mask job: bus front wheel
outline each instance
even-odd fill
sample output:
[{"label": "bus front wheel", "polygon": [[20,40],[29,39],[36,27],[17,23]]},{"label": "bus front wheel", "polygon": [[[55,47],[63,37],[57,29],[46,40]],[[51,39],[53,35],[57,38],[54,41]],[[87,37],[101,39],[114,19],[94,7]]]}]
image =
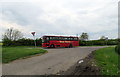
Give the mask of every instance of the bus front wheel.
[{"label": "bus front wheel", "polygon": [[51,44],[50,48],[51,46],[51,48],[55,48],[54,44]]},{"label": "bus front wheel", "polygon": [[72,44],[71,45],[70,43],[69,48],[72,48]]}]

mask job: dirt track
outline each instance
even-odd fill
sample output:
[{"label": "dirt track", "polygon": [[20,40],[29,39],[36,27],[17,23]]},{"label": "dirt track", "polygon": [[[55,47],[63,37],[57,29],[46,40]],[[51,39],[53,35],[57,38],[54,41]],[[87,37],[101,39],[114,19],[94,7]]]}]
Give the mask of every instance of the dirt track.
[{"label": "dirt track", "polygon": [[63,72],[63,71],[58,74],[63,75],[76,75],[76,77],[79,76],[83,76],[84,77],[84,75],[92,75],[96,76],[94,75],[101,77],[100,70],[100,69],[96,64],[95,60],[94,59],[94,50],[93,52],[89,54],[86,58],[79,60],[76,64],[71,67],[66,71]]}]

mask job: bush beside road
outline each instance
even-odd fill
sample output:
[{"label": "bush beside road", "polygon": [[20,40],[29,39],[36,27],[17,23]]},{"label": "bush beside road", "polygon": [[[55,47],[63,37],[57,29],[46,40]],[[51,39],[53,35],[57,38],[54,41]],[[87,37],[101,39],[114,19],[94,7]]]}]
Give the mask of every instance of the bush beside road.
[{"label": "bush beside road", "polygon": [[34,48],[33,46],[33,48],[23,47],[3,47],[2,50],[2,63],[7,63],[17,59],[22,58],[33,55],[38,54],[43,54],[47,52],[46,50]]},{"label": "bush beside road", "polygon": [[115,51],[120,55],[120,45],[118,45],[115,47]]},{"label": "bush beside road", "polygon": [[115,47],[106,47],[108,48],[104,48],[97,50],[96,49],[95,55],[95,59],[97,63],[97,64],[101,69],[102,76],[103,75],[118,75],[118,74],[120,70],[118,67],[119,66],[118,63],[118,59],[119,55],[115,52]]}]

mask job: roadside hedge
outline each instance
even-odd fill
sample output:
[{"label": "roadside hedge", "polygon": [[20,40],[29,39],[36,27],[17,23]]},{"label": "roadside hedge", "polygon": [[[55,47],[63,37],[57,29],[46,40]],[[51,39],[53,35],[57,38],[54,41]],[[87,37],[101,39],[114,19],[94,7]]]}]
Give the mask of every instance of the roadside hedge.
[{"label": "roadside hedge", "polygon": [[[118,45],[118,39],[109,39],[108,41],[102,40],[93,40],[85,41],[79,40],[79,46],[88,46],[99,45],[103,46],[101,45]],[[34,46],[34,40],[33,39],[29,39],[24,38],[20,39],[16,41],[4,40],[3,42],[3,46]],[[41,38],[37,38],[36,41],[36,45],[38,46],[42,46],[42,39]]]},{"label": "roadside hedge", "polygon": [[120,45],[118,45],[115,47],[115,51],[120,55]]},{"label": "roadside hedge", "polygon": [[85,46],[98,45],[102,45],[100,46],[105,45],[118,45],[118,39],[108,39],[110,40],[105,41],[107,40],[95,40],[83,41],[79,40],[79,46]]},{"label": "roadside hedge", "polygon": [[[35,46],[34,41],[33,39],[27,39],[23,38],[16,41],[6,40],[3,41],[3,46],[34,46],[34,44]],[[37,39],[35,40],[36,42],[37,47],[38,46],[42,46],[42,39],[40,38],[41,39]]]}]

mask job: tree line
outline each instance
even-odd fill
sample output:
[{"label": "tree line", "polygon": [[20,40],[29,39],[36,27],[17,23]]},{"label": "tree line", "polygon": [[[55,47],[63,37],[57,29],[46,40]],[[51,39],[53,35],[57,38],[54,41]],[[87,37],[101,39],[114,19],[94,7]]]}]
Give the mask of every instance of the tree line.
[{"label": "tree line", "polygon": [[[4,34],[3,33],[2,43],[3,41],[3,46],[34,46],[34,40],[32,39],[27,38],[23,38],[23,34],[18,30],[16,29],[10,28],[9,29],[8,28]],[[120,39],[107,39],[105,38],[107,37],[103,36],[98,40],[88,40],[89,38],[88,34],[83,32],[80,36],[79,39],[80,37],[79,44],[81,46],[85,46],[100,45],[117,45],[118,44],[118,40]],[[42,46],[42,39],[41,38],[37,38],[38,39],[35,39],[37,47],[38,46]]]},{"label": "tree line", "polygon": [[99,45],[103,46],[101,45],[117,45],[118,43],[118,39],[109,39],[106,41],[107,40],[103,40],[99,39],[101,40],[93,40],[85,41],[79,40],[79,46],[88,46]]}]

